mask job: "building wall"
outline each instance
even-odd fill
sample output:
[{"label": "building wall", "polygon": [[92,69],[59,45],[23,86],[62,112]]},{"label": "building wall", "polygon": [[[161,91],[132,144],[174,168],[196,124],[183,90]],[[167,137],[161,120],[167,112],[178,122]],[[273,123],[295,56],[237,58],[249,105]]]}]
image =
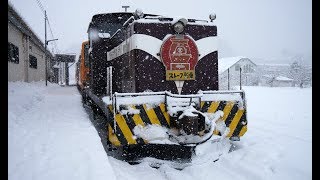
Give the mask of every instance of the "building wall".
[{"label": "building wall", "polygon": [[[8,61],[8,81],[22,81],[29,82],[36,81],[45,80],[45,68],[44,53],[29,37],[25,35],[20,31],[13,25],[10,23],[8,23],[8,42],[12,43],[13,44],[19,48],[19,64],[16,64]],[[29,53],[37,58],[37,69],[31,68],[29,66]]]},{"label": "building wall", "polygon": [[29,54],[35,56],[37,59],[37,69],[31,68],[28,65],[28,82],[36,81],[45,80],[45,65],[44,52],[40,50],[38,46],[37,46],[31,41],[30,40]]},{"label": "building wall", "polygon": [[25,61],[27,60],[25,54],[25,50],[23,46],[24,37],[23,34],[10,23],[8,23],[8,42],[9,42],[13,44],[19,48],[19,64],[18,64],[11,62],[8,61],[8,81],[24,81],[25,73],[24,75],[24,70],[26,62]]},{"label": "building wall", "polygon": [[[240,84],[240,70],[236,71],[236,67],[238,64],[241,68],[242,69],[241,74],[241,80],[242,85],[252,85],[254,78],[254,71],[256,67],[255,63],[254,65],[250,60],[244,59],[242,59],[236,63],[229,68],[229,80],[230,88],[231,90],[233,86],[239,86]],[[227,90],[228,88],[228,70],[227,70],[220,74],[219,75],[219,89],[222,90]],[[244,70],[244,66],[247,65],[251,65],[253,70],[253,72],[245,72]]]},{"label": "building wall", "polygon": [[261,80],[259,85],[263,86],[276,87],[292,87],[294,85],[293,81],[287,81],[279,80],[275,80],[271,82],[272,78],[273,77],[269,77],[263,76],[262,75]]},{"label": "building wall", "polygon": [[274,83],[274,87],[292,87],[293,85],[293,81],[274,81],[273,85]]}]

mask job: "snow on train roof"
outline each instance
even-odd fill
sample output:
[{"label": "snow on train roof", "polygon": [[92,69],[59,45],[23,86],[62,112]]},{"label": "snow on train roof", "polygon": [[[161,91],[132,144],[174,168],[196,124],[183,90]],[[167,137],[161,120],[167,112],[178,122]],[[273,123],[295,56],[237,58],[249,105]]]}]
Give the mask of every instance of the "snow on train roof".
[{"label": "snow on train roof", "polygon": [[[150,17],[146,16],[147,17],[143,18],[133,21],[139,23],[169,23],[173,24],[177,22],[179,22],[177,21],[183,17],[171,17],[158,16],[154,16]],[[208,22],[207,20],[200,20],[192,19],[188,19],[188,24],[190,25],[194,25],[211,26],[216,26],[216,24],[212,22]],[[165,20],[160,20],[163,19]]]}]

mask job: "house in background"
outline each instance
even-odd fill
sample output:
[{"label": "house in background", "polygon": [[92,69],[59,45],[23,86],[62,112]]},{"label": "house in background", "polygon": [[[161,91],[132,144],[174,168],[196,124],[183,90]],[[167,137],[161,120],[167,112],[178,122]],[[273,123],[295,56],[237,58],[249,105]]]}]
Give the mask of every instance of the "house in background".
[{"label": "house in background", "polygon": [[290,87],[294,86],[294,80],[284,76],[276,76],[268,75],[264,75],[261,77],[261,81],[260,85],[262,86],[279,87]]},{"label": "house in background", "polygon": [[[218,59],[219,84],[219,89],[221,90],[225,90],[230,89],[234,86],[239,86],[240,84],[240,75],[241,77],[241,84],[244,85],[257,85],[257,81],[259,80],[255,77],[256,65],[256,64],[252,62],[249,58],[238,56],[239,57],[234,57],[222,58]],[[240,74],[241,71],[241,76]]]},{"label": "house in background", "polygon": [[[8,2],[8,81],[20,81],[29,82],[36,81],[45,80],[45,50],[44,45],[13,7]],[[48,80],[53,79],[53,72],[52,68],[53,64],[52,62],[54,58],[51,53],[47,50],[47,63]]]}]

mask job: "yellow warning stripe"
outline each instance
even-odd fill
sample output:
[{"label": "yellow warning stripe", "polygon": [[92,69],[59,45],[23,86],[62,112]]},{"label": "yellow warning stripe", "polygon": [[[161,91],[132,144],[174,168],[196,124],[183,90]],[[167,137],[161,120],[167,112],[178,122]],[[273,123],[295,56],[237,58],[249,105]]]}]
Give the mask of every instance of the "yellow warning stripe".
[{"label": "yellow warning stripe", "polygon": [[232,120],[229,126],[230,131],[228,135],[226,136],[229,137],[233,134],[233,133],[235,129],[238,124],[240,119],[244,112],[244,109],[240,109],[242,110],[238,110],[236,114]]},{"label": "yellow warning stripe", "polygon": [[207,113],[208,111],[208,113],[212,113],[216,112],[216,111],[218,107],[220,102],[218,101],[214,101],[216,102],[211,102],[210,108],[209,106]]},{"label": "yellow warning stripe", "polygon": [[234,104],[233,102],[228,101],[223,111],[224,113],[223,118],[222,116],[223,121],[224,119],[225,121],[228,116]]},{"label": "yellow warning stripe", "polygon": [[239,134],[239,136],[243,136],[247,130],[247,125],[246,125],[244,126],[243,126]]},{"label": "yellow warning stripe", "polygon": [[[132,120],[133,119],[135,124],[138,125],[140,125],[144,127],[145,125],[140,115],[139,114],[135,114],[132,116]],[[136,107],[134,106],[130,106],[134,109],[136,109]]]},{"label": "yellow warning stripe", "polygon": [[165,118],[168,124],[170,125],[170,117],[168,113],[168,112],[165,111],[165,104],[161,103],[160,106],[161,111]]},{"label": "yellow warning stripe", "polygon": [[108,136],[109,140],[112,144],[116,146],[120,146],[121,144],[117,137],[113,132],[111,127],[109,123],[108,126]]},{"label": "yellow warning stripe", "polygon": [[126,122],[124,117],[120,114],[116,114],[115,119],[116,117],[116,121],[119,127],[126,139],[129,145],[130,144],[137,144],[136,140],[133,137],[133,135]]},{"label": "yellow warning stripe", "polygon": [[205,103],[205,101],[201,101],[200,106],[201,110],[202,108]]},{"label": "yellow warning stripe", "polygon": [[[137,125],[141,125],[143,128],[145,125],[145,124],[142,119],[140,115],[139,114],[135,114],[132,116],[132,120],[133,119],[135,124]],[[142,138],[145,144],[149,143],[148,142],[148,141]],[[134,106],[130,106],[134,109],[136,109],[136,107]]]},{"label": "yellow warning stripe", "polygon": [[144,105],[143,103],[143,107],[149,119],[152,124],[156,124],[161,125],[161,124],[158,118],[153,109],[154,108],[147,108],[145,103]]}]

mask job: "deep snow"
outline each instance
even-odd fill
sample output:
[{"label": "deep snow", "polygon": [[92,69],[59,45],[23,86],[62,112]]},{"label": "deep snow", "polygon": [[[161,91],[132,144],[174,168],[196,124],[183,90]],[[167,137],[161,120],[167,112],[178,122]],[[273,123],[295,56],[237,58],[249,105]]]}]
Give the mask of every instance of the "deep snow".
[{"label": "deep snow", "polygon": [[248,123],[248,131],[240,142],[235,143],[235,150],[230,153],[224,153],[217,162],[213,163],[215,156],[214,150],[227,151],[230,144],[227,140],[217,144],[205,144],[197,149],[198,156],[194,159],[191,165],[180,171],[165,164],[158,169],[151,168],[146,161],[134,166],[107,156],[104,151],[98,135],[81,104],[81,98],[75,87],[62,87],[49,83],[47,88],[44,82],[34,83],[8,82],[8,172],[10,180],[30,179],[34,180],[41,179],[53,180],[58,179],[75,180],[88,179],[137,179],[141,180],[146,179],[150,180],[167,179],[250,179],[254,180],[263,179],[312,179],[311,161],[312,153],[311,101],[312,91],[309,87],[304,89],[293,88],[244,87],[247,99]]}]

